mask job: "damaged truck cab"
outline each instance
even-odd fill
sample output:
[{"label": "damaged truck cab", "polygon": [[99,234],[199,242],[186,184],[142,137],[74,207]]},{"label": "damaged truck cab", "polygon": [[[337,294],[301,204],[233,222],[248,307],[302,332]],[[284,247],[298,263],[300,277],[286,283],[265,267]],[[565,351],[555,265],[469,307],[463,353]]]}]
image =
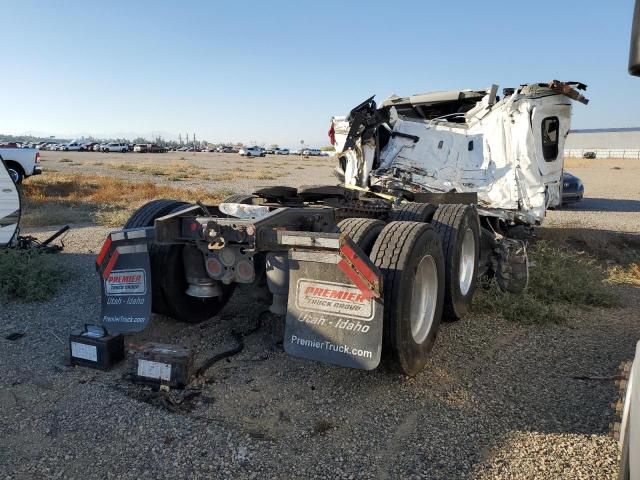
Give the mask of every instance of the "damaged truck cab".
[{"label": "damaged truck cab", "polygon": [[348,117],[334,117],[331,128],[340,162],[339,172],[347,185],[374,190],[406,192],[408,198],[412,192],[470,192],[478,194],[478,207],[483,214],[518,224],[535,225],[542,223],[547,208],[560,205],[561,197],[564,143],[570,128],[572,98],[585,104],[589,101],[572,88],[585,89],[585,85],[578,83],[566,84],[555,80],[546,84],[528,84],[515,89],[504,88],[502,98],[498,97],[496,84],[487,90],[467,90],[429,93],[407,97],[390,96],[378,109],[372,98],[354,109]]},{"label": "damaged truck cab", "polygon": [[555,81],[507,90],[499,100],[495,86],[485,91],[440,92],[403,98],[391,97],[378,108],[371,97],[345,116],[334,118],[329,134],[337,149],[340,186],[265,187],[249,195],[234,195],[218,205],[192,205],[173,200],[154,200],[136,211],[121,231],[110,234],[96,261],[102,284],[102,323],[110,333],[134,333],[146,328],[152,311],[187,322],[199,322],[213,317],[222,309],[238,284],[247,299],[266,298],[274,315],[286,315],[283,347],[291,355],[353,368],[372,369],[381,364],[406,375],[416,375],[425,365],[437,335],[441,319],[457,320],[469,313],[479,275],[490,273],[504,290],[518,293],[526,287],[529,272],[523,233],[543,220],[546,208],[560,202],[563,143],[569,128],[570,98],[587,102],[571,85]]}]

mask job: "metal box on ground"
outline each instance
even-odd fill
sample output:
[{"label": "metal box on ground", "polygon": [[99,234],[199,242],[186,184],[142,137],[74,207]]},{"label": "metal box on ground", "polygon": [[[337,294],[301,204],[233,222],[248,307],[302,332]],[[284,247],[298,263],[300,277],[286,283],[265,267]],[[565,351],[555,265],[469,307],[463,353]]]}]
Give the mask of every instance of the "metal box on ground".
[{"label": "metal box on ground", "polygon": [[107,370],[117,363],[124,359],[124,338],[121,334],[115,335],[109,335],[103,327],[95,325],[86,325],[85,328],[73,331],[70,336],[70,364],[77,365]]},{"label": "metal box on ground", "polygon": [[190,349],[185,347],[154,343],[150,343],[137,346],[133,349],[132,379],[137,382],[160,386],[161,385],[173,388],[183,388],[188,384],[193,373],[193,354]]}]

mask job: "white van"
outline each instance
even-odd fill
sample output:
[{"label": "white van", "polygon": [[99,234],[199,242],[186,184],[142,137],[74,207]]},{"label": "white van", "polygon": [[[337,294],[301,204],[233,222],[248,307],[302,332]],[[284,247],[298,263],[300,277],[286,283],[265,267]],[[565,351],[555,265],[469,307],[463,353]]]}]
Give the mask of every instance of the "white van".
[{"label": "white van", "polygon": [[8,172],[3,160],[0,156],[0,248],[7,246],[13,241],[17,233],[20,216],[20,198],[15,184]]}]

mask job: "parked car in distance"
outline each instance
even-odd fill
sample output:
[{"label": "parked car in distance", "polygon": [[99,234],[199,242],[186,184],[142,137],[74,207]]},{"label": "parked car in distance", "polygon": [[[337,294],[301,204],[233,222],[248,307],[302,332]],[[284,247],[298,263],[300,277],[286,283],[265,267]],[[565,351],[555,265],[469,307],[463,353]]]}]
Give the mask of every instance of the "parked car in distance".
[{"label": "parked car in distance", "polygon": [[105,152],[121,152],[123,153],[128,151],[128,144],[124,143],[113,142],[109,143],[108,143],[102,147],[102,151]]},{"label": "parked car in distance", "polygon": [[583,153],[583,158],[588,159],[595,159],[596,157],[596,152],[590,151]]},{"label": "parked car in distance", "polygon": [[0,155],[13,181],[17,184],[21,183],[23,179],[32,175],[37,175],[42,173],[40,162],[40,154],[38,150],[34,149],[10,148],[0,148]]},{"label": "parked car in distance", "polygon": [[563,183],[562,190],[562,205],[579,202],[583,199],[584,191],[584,187],[582,181],[577,177],[568,172],[564,171],[562,179]]},{"label": "parked car in distance", "polygon": [[68,143],[60,145],[59,149],[63,151],[80,151],[82,146],[82,143],[75,141],[73,141]]},{"label": "parked car in distance", "polygon": [[268,148],[264,150],[265,154],[273,154],[275,153],[275,149],[269,148]]},{"label": "parked car in distance", "polygon": [[321,150],[319,149],[309,148],[303,150],[302,154],[306,156],[320,156],[321,154]]},{"label": "parked car in distance", "polygon": [[259,157],[263,157],[266,155],[265,151],[261,147],[255,146],[251,147],[244,147],[240,149],[238,153],[242,156],[253,157],[251,156]]},{"label": "parked car in distance", "polygon": [[133,152],[138,153],[145,153],[148,151],[148,147],[147,144],[135,144],[133,148]]},{"label": "parked car in distance", "polygon": [[150,153],[166,153],[167,149],[165,147],[155,144],[148,144],[147,147],[147,151]]},{"label": "parked car in distance", "polygon": [[93,151],[94,146],[97,145],[97,142],[89,142],[81,145],[80,150],[81,151]]},{"label": "parked car in distance", "polygon": [[273,152],[277,155],[289,155],[289,149],[285,148],[276,148]]}]

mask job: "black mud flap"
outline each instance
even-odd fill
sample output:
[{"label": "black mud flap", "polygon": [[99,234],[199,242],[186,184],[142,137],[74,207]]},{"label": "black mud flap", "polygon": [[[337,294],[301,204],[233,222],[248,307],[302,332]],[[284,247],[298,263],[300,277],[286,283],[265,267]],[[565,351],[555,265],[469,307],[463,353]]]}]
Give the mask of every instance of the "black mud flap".
[{"label": "black mud flap", "polygon": [[304,232],[286,232],[281,235],[280,242],[289,247],[289,294],[284,343],[285,351],[294,356],[354,368],[369,370],[375,369],[380,363],[383,329],[382,278],[378,269],[348,236],[339,234],[319,234]]},{"label": "black mud flap", "polygon": [[125,230],[111,233],[107,238],[96,260],[97,269],[100,277],[102,296],[101,325],[111,334],[141,332],[149,322],[151,312],[152,290],[150,264],[148,249],[148,242],[153,239],[153,228]]}]

